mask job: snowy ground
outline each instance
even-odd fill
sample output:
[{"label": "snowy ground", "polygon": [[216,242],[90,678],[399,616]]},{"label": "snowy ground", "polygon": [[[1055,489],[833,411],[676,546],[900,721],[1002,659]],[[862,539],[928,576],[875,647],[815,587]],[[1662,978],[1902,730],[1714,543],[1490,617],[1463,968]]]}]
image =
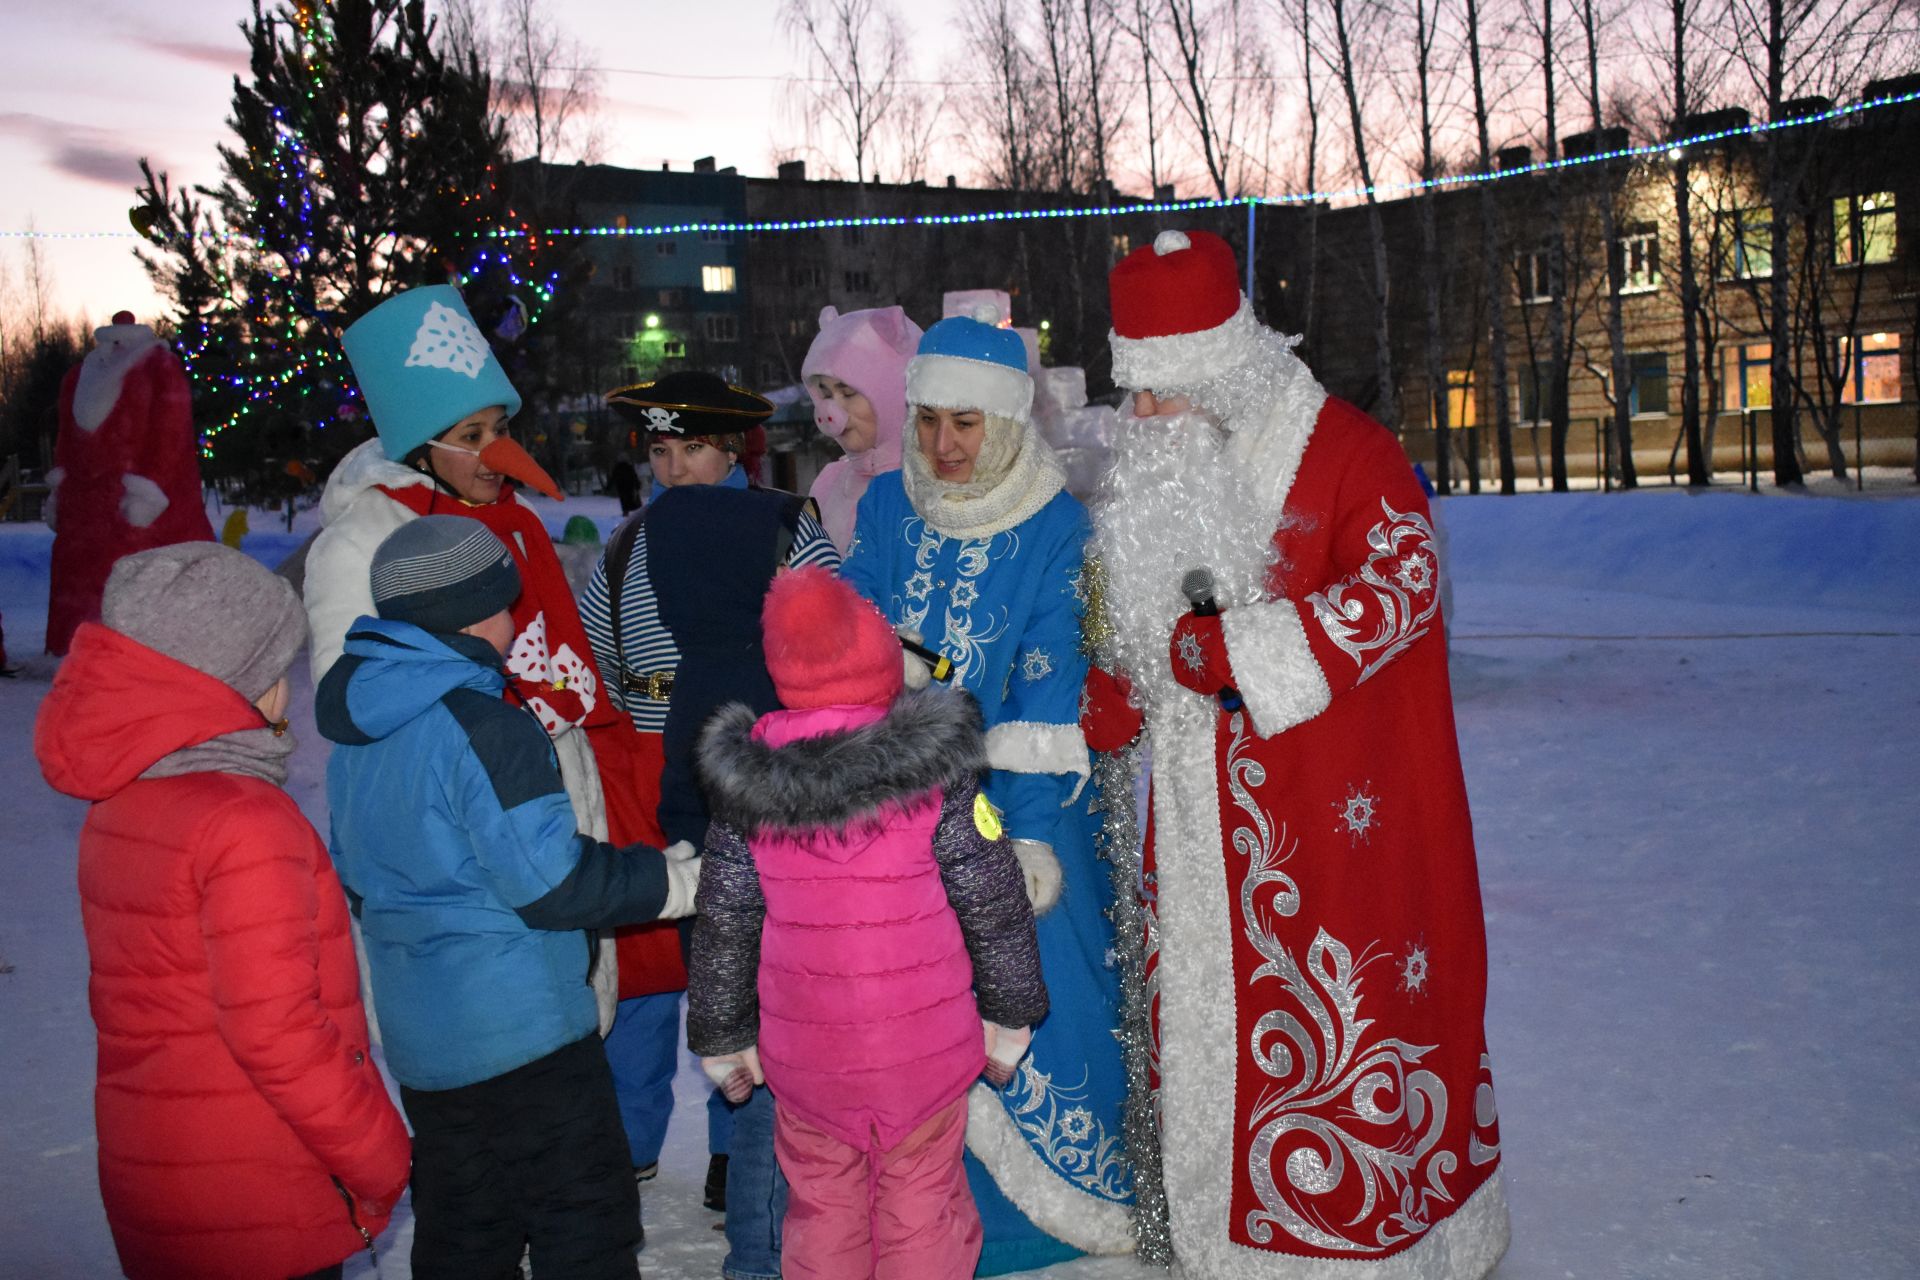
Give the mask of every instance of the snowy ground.
[{"label": "snowy ground", "polygon": [[[1909,986],[1920,965],[1920,786],[1920,499],[1654,493],[1462,498],[1444,503],[1457,588],[1452,667],[1486,898],[1492,971],[1488,1025],[1500,1098],[1514,1241],[1500,1280],[1627,1277],[1905,1277],[1920,1273],[1920,1006]],[[39,657],[48,539],[43,530],[0,525],[0,608],[23,679],[0,683],[0,777],[6,780],[0,898],[0,1278],[90,1278],[117,1274],[95,1184],[90,1097],[93,1047],[72,866],[83,806],[48,792],[31,759],[31,720],[53,668]],[[687,1069],[661,1178],[646,1193],[648,1280],[717,1276],[722,1239],[699,1202],[705,1085]],[[307,733],[293,787],[312,818],[324,824],[320,748]],[[1057,1280],[1150,1276],[1126,1259],[1051,1268]],[[380,1277],[406,1276],[404,1221],[383,1237]],[[294,535],[256,535],[247,548],[271,563],[311,524],[308,512]],[[604,499],[566,507],[611,525]]]}]

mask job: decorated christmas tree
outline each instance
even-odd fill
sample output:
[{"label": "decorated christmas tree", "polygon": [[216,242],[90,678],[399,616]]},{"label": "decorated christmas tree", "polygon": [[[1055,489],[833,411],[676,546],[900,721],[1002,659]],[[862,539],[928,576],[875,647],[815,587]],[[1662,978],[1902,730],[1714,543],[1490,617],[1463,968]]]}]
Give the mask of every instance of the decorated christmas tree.
[{"label": "decorated christmas tree", "polygon": [[510,172],[501,119],[490,109],[490,83],[477,58],[447,53],[419,0],[296,0],[267,7],[255,0],[251,19],[241,24],[251,49],[249,77],[235,77],[230,143],[220,148],[223,178],[214,186],[177,191],[145,165],[132,220],[151,242],[141,260],[174,310],[175,342],[191,378],[207,476],[244,480],[257,494],[301,487],[371,432],[337,338],[347,324],[394,291],[428,283],[456,283],[529,403],[539,403],[542,381],[527,359],[543,326],[559,319],[555,298],[582,264],[571,242],[548,240],[515,211],[503,179]]}]

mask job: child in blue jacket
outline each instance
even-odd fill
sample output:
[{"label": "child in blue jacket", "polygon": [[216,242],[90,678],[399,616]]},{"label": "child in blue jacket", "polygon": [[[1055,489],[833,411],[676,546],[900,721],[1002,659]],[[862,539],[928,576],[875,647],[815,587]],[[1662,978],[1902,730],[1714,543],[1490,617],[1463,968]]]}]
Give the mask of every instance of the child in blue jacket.
[{"label": "child in blue jacket", "polygon": [[359,618],[316,694],[317,727],[335,744],[328,772],[333,854],[360,921],[387,1061],[415,1131],[413,1274],[421,1279],[511,1276],[526,1245],[536,1274],[591,1280],[637,1276],[638,1203],[589,981],[593,929],[690,914],[700,863],[671,861],[645,845],[619,849],[579,833],[549,738],[532,712],[505,699],[504,656],[515,632],[508,610],[521,588],[513,559],[497,536],[475,520],[429,515],[404,525],[382,541],[369,570],[378,618]]}]

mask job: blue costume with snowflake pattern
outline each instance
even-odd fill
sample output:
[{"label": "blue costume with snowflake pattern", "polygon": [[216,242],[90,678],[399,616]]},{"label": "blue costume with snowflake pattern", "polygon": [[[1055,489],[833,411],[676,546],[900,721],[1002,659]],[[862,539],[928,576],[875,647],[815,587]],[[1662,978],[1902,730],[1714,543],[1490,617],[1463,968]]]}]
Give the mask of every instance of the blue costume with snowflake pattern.
[{"label": "blue costume with snowflake pattern", "polygon": [[1117,1040],[1117,978],[1110,965],[1109,876],[1095,851],[1097,800],[1079,722],[1079,697],[1087,671],[1080,633],[1082,559],[1089,528],[1084,507],[1063,490],[1017,526],[975,538],[942,536],[910,504],[899,472],[876,476],[859,505],[855,538],[842,573],[894,623],[911,626],[954,664],[953,682],[980,701],[992,767],[984,786],[1010,837],[1050,844],[1060,864],[1064,886],[1060,901],[1038,921],[1041,958],[1052,1004],[1014,1081],[996,1095],[981,1083],[970,1100],[968,1170],[986,1234],[979,1275],[1043,1266],[1081,1252],[1128,1252],[1132,1183],[1120,1127],[1125,1082]]}]

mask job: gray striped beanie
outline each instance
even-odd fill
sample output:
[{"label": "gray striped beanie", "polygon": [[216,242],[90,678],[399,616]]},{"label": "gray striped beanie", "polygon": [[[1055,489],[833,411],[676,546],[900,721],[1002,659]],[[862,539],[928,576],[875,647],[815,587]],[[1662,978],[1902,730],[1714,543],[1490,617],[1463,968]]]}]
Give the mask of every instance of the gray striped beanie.
[{"label": "gray striped beanie", "polygon": [[507,547],[489,528],[475,520],[455,515],[431,515],[410,521],[382,540],[373,557],[370,571],[372,595],[380,618],[410,623],[430,632],[453,633],[509,608],[521,593],[521,580]]}]

